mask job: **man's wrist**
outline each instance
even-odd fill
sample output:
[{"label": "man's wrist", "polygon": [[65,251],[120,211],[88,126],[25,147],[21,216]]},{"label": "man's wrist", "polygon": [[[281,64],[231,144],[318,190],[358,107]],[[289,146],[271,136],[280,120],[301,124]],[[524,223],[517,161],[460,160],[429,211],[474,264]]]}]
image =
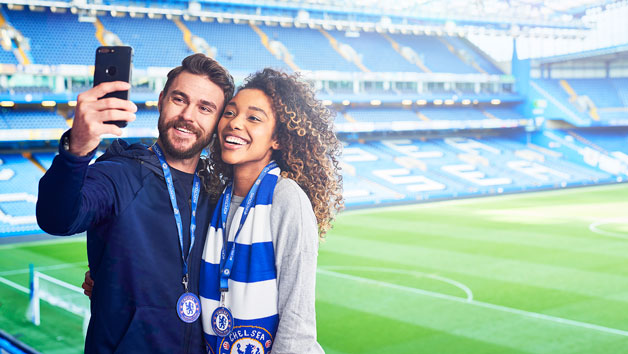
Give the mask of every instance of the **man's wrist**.
[{"label": "man's wrist", "polygon": [[71,145],[71,129],[62,135],[60,142],[60,149],[59,147],[60,154],[77,158],[91,157],[97,149],[94,149],[85,153],[78,152],[72,150]]},{"label": "man's wrist", "polygon": [[62,136],[61,143],[62,147],[66,152],[70,152],[70,139],[69,134],[65,134]]}]

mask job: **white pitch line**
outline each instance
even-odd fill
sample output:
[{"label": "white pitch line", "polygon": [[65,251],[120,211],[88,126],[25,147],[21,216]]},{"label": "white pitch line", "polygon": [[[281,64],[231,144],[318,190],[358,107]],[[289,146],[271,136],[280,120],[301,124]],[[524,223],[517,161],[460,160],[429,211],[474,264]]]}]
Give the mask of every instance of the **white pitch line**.
[{"label": "white pitch line", "polygon": [[11,281],[5,278],[1,277],[0,278],[0,282],[10,286],[22,292],[29,294],[30,292],[30,290],[29,289]]},{"label": "white pitch line", "polygon": [[628,223],[628,219],[624,218],[619,219],[610,219],[598,221],[590,224],[588,229],[594,233],[596,233],[605,236],[623,239],[628,239],[628,235],[624,233],[617,233],[603,230],[598,227],[605,224],[624,223]]},{"label": "white pitch line", "polygon": [[474,300],[468,300],[463,298],[425,290],[403,286],[355,276],[345,274],[322,269],[316,271],[321,274],[368,284],[376,285],[403,291],[452,301],[500,311],[548,321],[602,332],[612,334],[628,337],[628,331],[572,320],[562,318],[538,313],[521,310]]},{"label": "white pitch line", "polygon": [[320,268],[324,270],[346,270],[369,271],[390,273],[397,274],[408,275],[418,277],[424,277],[429,278],[443,282],[447,283],[456,287],[465,292],[467,301],[473,300],[473,294],[470,288],[466,286],[466,285],[452,279],[436,275],[424,273],[413,271],[390,268],[375,267],[359,266],[325,266]]},{"label": "white pitch line", "polygon": [[85,235],[86,234],[82,233],[77,235],[60,237],[52,239],[24,242],[13,243],[9,243],[0,245],[0,250],[11,249],[17,249],[25,247],[38,246],[52,244],[74,243],[79,242],[85,242]]},{"label": "white pitch line", "polygon": [[[74,267],[78,265],[82,265],[87,266],[87,263],[83,261],[84,262],[67,263],[55,265],[47,266],[35,267],[34,270],[41,271],[54,270],[61,269],[70,268]],[[30,269],[26,268],[11,270],[0,272],[0,276],[12,275],[29,273]]]}]

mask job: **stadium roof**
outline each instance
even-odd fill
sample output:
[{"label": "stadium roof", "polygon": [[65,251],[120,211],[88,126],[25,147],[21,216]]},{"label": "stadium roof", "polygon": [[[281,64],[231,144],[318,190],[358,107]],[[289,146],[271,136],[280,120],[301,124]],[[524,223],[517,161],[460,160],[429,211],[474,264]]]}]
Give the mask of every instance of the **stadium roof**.
[{"label": "stadium roof", "polygon": [[373,9],[411,11],[417,11],[430,13],[439,12],[456,16],[463,15],[472,16],[476,15],[493,14],[511,15],[515,17],[526,18],[548,18],[565,15],[580,17],[589,9],[622,1],[604,0],[478,0],[473,1],[463,0],[401,0],[391,1],[369,0],[297,0],[261,1],[237,0],[230,2],[237,3],[287,3],[305,5],[319,5],[330,8],[334,7],[345,8],[364,9],[368,8]]},{"label": "stadium roof", "polygon": [[368,28],[385,31],[407,31],[417,33],[428,31],[465,34],[481,32],[485,30],[515,36],[541,37],[545,36],[570,37],[582,36],[591,27],[582,18],[590,12],[600,11],[616,6],[628,6],[628,0],[418,0],[401,0],[391,1],[367,0],[178,0],[0,0],[0,3],[57,8],[69,8],[77,12],[106,11],[135,14],[158,14],[172,16],[215,18],[219,20],[284,22],[312,26],[334,26],[338,29]]},{"label": "stadium roof", "polygon": [[534,62],[541,65],[544,64],[550,64],[579,61],[594,62],[599,62],[610,63],[618,61],[628,61],[628,44],[585,51],[542,58],[535,59]]},{"label": "stadium roof", "polygon": [[[624,0],[491,0],[401,0],[391,1],[369,0],[268,0],[264,1],[254,0],[235,0],[223,2],[246,4],[273,5],[288,4],[305,7],[315,6],[328,9],[357,10],[378,10],[384,13],[394,13],[412,16],[420,14],[425,17],[432,17],[437,16],[447,19],[488,20],[492,17],[508,18],[517,22],[521,20],[534,20],[539,21],[557,20],[565,22],[580,18],[586,14],[589,9],[601,8],[614,3],[626,3]],[[196,0],[202,2],[207,0]]]}]

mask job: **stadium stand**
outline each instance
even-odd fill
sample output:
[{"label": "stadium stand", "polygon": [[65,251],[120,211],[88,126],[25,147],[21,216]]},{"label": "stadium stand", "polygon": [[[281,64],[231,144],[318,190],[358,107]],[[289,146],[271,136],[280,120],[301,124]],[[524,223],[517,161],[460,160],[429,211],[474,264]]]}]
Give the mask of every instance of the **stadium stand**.
[{"label": "stadium stand", "polygon": [[[132,21],[133,25],[129,26],[130,22],[128,18],[122,18],[107,16],[100,16],[99,19],[105,29],[116,35],[123,45],[131,45],[134,49],[134,55],[133,60],[134,66],[141,68],[152,67],[174,67],[180,64],[181,58],[193,53],[184,42],[183,34],[177,27],[174,22],[166,19],[159,19],[137,18]],[[159,45],[159,42],[168,43],[168,49],[165,51],[163,46]]]},{"label": "stadium stand", "polygon": [[62,117],[55,112],[51,112],[38,110],[6,110],[2,109],[0,113],[7,125],[7,129],[39,129],[54,128],[67,129],[68,126],[63,117]]},{"label": "stadium stand", "polygon": [[[367,203],[365,196],[372,196],[364,186],[378,185],[387,187],[395,193],[380,194],[373,198],[379,202],[412,201],[470,195],[525,191],[531,189],[563,187],[614,181],[612,172],[584,162],[565,161],[561,154],[555,154],[546,150],[531,147],[520,140],[525,136],[521,133],[502,136],[483,137],[478,139],[459,136],[441,139],[417,140],[386,140],[352,144],[347,147],[351,153],[342,161],[352,171],[358,171],[347,182],[352,193],[346,196],[349,205]],[[357,180],[361,183],[355,186],[350,183]],[[362,194],[355,192],[357,189],[362,190]]]},{"label": "stadium stand", "polygon": [[7,50],[0,49],[0,63],[11,64],[18,64],[18,62],[15,56],[12,51],[12,50],[7,51]]},{"label": "stadium stand", "polygon": [[382,122],[405,121],[415,121],[419,119],[417,115],[414,111],[407,109],[388,109],[384,108],[380,109],[370,109],[351,109],[346,111],[346,115],[347,115],[357,122]]},{"label": "stadium stand", "polygon": [[[34,63],[51,67],[64,64],[88,65],[92,62],[94,49],[103,43],[132,45],[135,51],[134,66],[141,75],[154,71],[159,80],[137,82],[130,95],[140,108],[135,122],[126,129],[127,137],[136,139],[155,138],[158,113],[154,105],[166,72],[188,54],[199,51],[215,57],[241,81],[248,74],[267,66],[313,74],[312,81],[337,112],[335,121],[339,134],[346,142],[342,159],[345,195],[349,207],[450,198],[622,181],[626,178],[627,150],[622,146],[628,131],[584,130],[588,126],[628,125],[628,78],[565,78],[535,77],[529,80],[530,92],[523,95],[516,88],[527,87],[527,80],[515,71],[510,79],[490,57],[465,38],[449,35],[412,34],[287,25],[270,21],[202,20],[184,17],[112,15],[108,12],[99,12],[88,22],[79,21],[80,14],[51,10],[45,7],[12,9],[2,4],[2,15],[7,24],[20,32],[30,43],[28,54]],[[69,81],[58,80],[39,85],[16,82],[0,90],[3,98],[24,97],[22,104],[0,110],[0,130],[10,147],[19,146],[19,152],[38,146],[32,157],[4,151],[0,170],[2,190],[22,197],[36,195],[36,181],[51,164],[56,136],[67,128],[65,107],[43,108],[36,105],[46,99],[57,100],[60,94],[66,102],[91,86],[86,73]],[[0,201],[3,215],[32,217],[35,209],[32,201]],[[17,225],[1,224],[0,235],[12,235],[39,230],[35,223]],[[0,52],[0,64],[16,64],[19,57],[3,48]],[[259,11],[268,16],[291,16],[291,10],[271,7]],[[312,18],[344,19],[342,14],[312,12]],[[567,126],[557,130],[542,126],[547,121],[563,121]],[[201,2],[204,10],[225,11],[221,4]],[[236,7],[234,13],[260,15],[247,6]],[[165,8],[184,9],[182,2],[159,3]],[[37,138],[11,139],[19,130]],[[545,101],[545,112],[536,113],[538,101]],[[56,132],[39,137],[48,129]]]},{"label": "stadium stand", "polygon": [[447,45],[440,37],[423,35],[415,36],[396,34],[388,35],[403,48],[407,48],[406,50],[412,49],[425,65],[431,72],[463,74],[472,73],[478,73],[477,70],[457,57]]},{"label": "stadium stand", "polygon": [[134,126],[144,128],[150,128],[154,129],[157,127],[157,123],[159,116],[157,109],[153,110],[141,109],[136,112],[136,119],[133,123]]},{"label": "stadium stand", "polygon": [[597,107],[619,107],[623,105],[620,99],[619,94],[612,80],[604,79],[566,79],[565,81],[574,91],[579,96],[587,96],[592,99]]},{"label": "stadium stand", "polygon": [[535,79],[534,82],[554,100],[558,100],[558,104],[562,109],[585,120],[590,120],[592,125],[616,125],[611,122],[624,120],[627,117],[626,102],[627,95],[625,87],[626,79],[617,79],[613,78],[603,79],[583,78],[585,79]]},{"label": "stadium stand", "polygon": [[0,115],[0,129],[8,129],[9,127],[8,123],[6,122],[4,118]]},{"label": "stadium stand", "polygon": [[338,51],[334,50],[322,33],[316,30],[290,27],[286,28],[275,26],[259,26],[268,36],[270,41],[279,41],[285,46],[293,57],[294,62],[296,66],[304,70],[333,70],[349,72],[359,70],[355,66],[343,58]]},{"label": "stadium stand", "polygon": [[524,115],[517,111],[515,107],[502,107],[488,106],[484,106],[479,108],[479,109],[485,116],[490,118],[505,119],[516,119],[518,120],[525,119]]},{"label": "stadium stand", "polygon": [[468,40],[457,37],[449,36],[444,38],[444,41],[452,46],[458,54],[461,59],[470,64],[477,70],[488,74],[499,75],[504,73],[492,62],[493,61],[473,46]]},{"label": "stadium stand", "polygon": [[43,166],[46,170],[51,166],[53,160],[56,155],[57,154],[49,152],[45,153],[40,153],[42,152],[38,153],[33,153],[33,156],[39,164]]},{"label": "stadium stand", "polygon": [[417,67],[412,63],[408,61],[398,52],[394,48],[380,33],[363,33],[353,32],[327,31],[338,42],[348,46],[353,49],[363,65],[368,71],[383,72],[413,72],[417,71]]},{"label": "stadium stand", "polygon": [[242,24],[221,24],[216,22],[184,21],[188,29],[194,34],[205,39],[210,46],[216,48],[216,53],[215,58],[230,70],[234,71],[250,73],[261,69],[266,66],[281,68],[288,68],[283,62],[273,56],[266,48],[263,43],[263,39],[259,36],[251,26]]},{"label": "stadium stand", "polygon": [[418,110],[421,114],[431,120],[481,120],[489,118],[484,115],[481,111],[472,107],[455,107],[445,108],[425,107]]},{"label": "stadium stand", "polygon": [[[24,36],[30,39],[30,51],[34,64],[56,65],[61,64],[75,64],[86,65],[93,62],[94,51],[96,47],[100,45],[95,35],[95,28],[93,24],[79,22],[76,15],[69,13],[53,13],[46,9],[39,11],[32,11],[27,8],[20,10],[10,10],[5,8],[8,19]],[[71,32],[72,36],[68,36]]]},{"label": "stadium stand", "polygon": [[39,179],[43,176],[43,171],[37,168],[33,163],[23,156],[19,154],[2,154],[0,157],[0,182],[2,186],[0,197],[0,235],[8,235],[31,234],[39,231],[35,218],[34,212],[34,208],[37,197],[37,188]]}]

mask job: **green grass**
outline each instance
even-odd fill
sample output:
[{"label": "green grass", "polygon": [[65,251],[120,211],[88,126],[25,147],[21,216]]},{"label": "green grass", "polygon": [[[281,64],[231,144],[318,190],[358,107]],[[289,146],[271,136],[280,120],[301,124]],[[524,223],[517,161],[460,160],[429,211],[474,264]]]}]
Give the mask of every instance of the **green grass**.
[{"label": "green grass", "polygon": [[[342,212],[319,252],[319,272],[317,282],[317,313],[319,341],[329,354],[362,353],[619,353],[628,349],[628,322],[625,317],[628,306],[628,185],[607,186],[352,211]],[[0,283],[0,327],[43,352],[81,352],[81,319],[58,309],[42,306],[42,326],[36,328],[23,319],[29,296]],[[80,286],[86,268],[84,239],[69,242],[6,246],[0,246],[0,275],[11,281],[27,286],[27,273],[14,273],[32,263],[39,267],[63,264],[76,264],[67,268],[42,270],[48,274]]]},{"label": "green grass", "polygon": [[[611,186],[484,198],[347,212],[339,217],[327,241],[320,249],[317,293],[319,341],[331,353],[501,353],[505,352],[554,353],[604,353],[625,351],[628,346],[628,323],[625,316],[628,299],[628,185]],[[589,230],[593,223],[598,223],[597,232]]]},{"label": "green grass", "polygon": [[[64,310],[51,306],[45,302],[40,303],[41,322],[40,326],[35,326],[26,319],[29,295],[4,284],[0,284],[0,328],[32,347],[44,353],[83,353],[82,319]],[[81,286],[87,266],[85,243],[85,238],[70,238],[52,242],[48,241],[28,244],[6,245],[0,247],[0,277],[28,288],[29,277],[28,270],[29,262],[42,272],[77,286]]]}]

